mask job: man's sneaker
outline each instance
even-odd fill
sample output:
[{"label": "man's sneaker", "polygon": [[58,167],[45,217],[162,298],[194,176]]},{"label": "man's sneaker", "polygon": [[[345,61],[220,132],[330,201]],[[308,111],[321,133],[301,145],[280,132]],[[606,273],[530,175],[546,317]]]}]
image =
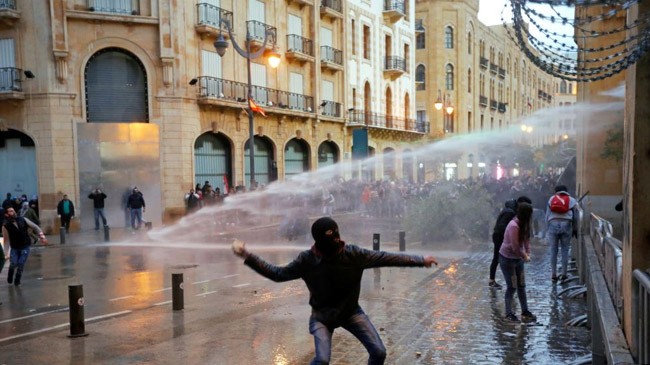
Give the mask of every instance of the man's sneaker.
[{"label": "man's sneaker", "polygon": [[491,288],[498,289],[502,289],[502,286],[495,281],[490,281],[492,282],[489,282],[488,286]]},{"label": "man's sneaker", "polygon": [[513,322],[520,322],[516,315],[513,313],[508,313],[505,317],[506,321]]},{"label": "man's sneaker", "polygon": [[523,311],[521,315],[523,323],[524,322],[535,322],[537,319],[538,318],[529,311],[525,311],[524,313]]}]

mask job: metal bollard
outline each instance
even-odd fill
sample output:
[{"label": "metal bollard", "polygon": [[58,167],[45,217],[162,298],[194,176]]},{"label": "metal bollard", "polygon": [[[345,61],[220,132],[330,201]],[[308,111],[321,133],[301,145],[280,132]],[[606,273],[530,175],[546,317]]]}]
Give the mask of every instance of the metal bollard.
[{"label": "metal bollard", "polygon": [[105,242],[109,242],[110,240],[110,227],[108,225],[104,225],[104,240]]},{"label": "metal bollard", "polygon": [[66,242],[66,236],[65,227],[61,226],[60,229],[60,244],[65,244]]},{"label": "metal bollard", "polygon": [[148,231],[152,229],[152,222],[148,221],[146,222],[145,223],[145,229]]},{"label": "metal bollard", "polygon": [[401,252],[405,251],[405,231],[399,231],[399,251]]},{"label": "metal bollard", "polygon": [[378,233],[374,233],[373,236],[373,250],[378,251],[380,250],[380,234]]},{"label": "metal bollard", "polygon": [[173,310],[180,310],[184,309],[184,303],[183,280],[183,273],[172,273],[172,302]]},{"label": "metal bollard", "polygon": [[85,331],[84,308],[83,285],[69,285],[69,311],[70,333],[69,337],[81,337],[89,335]]}]

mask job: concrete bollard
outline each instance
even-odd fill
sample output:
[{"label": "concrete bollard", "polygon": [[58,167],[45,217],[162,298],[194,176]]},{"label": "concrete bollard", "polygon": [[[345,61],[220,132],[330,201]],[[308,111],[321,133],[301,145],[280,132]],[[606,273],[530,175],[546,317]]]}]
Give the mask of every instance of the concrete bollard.
[{"label": "concrete bollard", "polygon": [[83,294],[83,285],[69,285],[69,312],[70,334],[68,337],[74,338],[75,337],[81,337],[89,335],[85,331],[84,306],[85,302]]},{"label": "concrete bollard", "polygon": [[63,227],[60,227],[60,244],[65,244],[66,242],[66,236],[65,227],[61,226]]},{"label": "concrete bollard", "polygon": [[374,233],[373,236],[373,250],[378,251],[380,250],[380,234],[378,233]]},{"label": "concrete bollard", "polygon": [[180,310],[184,309],[184,301],[183,278],[183,273],[172,273],[172,306],[174,311]]},{"label": "concrete bollard", "polygon": [[405,231],[399,231],[399,251],[401,252],[405,251]]},{"label": "concrete bollard", "polygon": [[110,240],[110,227],[108,225],[104,225],[104,240],[105,242],[109,242]]}]

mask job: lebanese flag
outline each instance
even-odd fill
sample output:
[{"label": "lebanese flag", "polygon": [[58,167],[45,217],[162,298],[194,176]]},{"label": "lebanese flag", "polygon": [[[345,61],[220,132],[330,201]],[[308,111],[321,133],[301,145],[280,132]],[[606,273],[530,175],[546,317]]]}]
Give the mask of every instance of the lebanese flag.
[{"label": "lebanese flag", "polygon": [[227,175],[223,175],[224,193],[227,194],[229,193],[229,185],[227,177]]},{"label": "lebanese flag", "polygon": [[259,113],[265,117],[266,117],[265,111],[259,106],[254,102],[252,98],[249,98],[249,106],[252,112],[256,112]]}]

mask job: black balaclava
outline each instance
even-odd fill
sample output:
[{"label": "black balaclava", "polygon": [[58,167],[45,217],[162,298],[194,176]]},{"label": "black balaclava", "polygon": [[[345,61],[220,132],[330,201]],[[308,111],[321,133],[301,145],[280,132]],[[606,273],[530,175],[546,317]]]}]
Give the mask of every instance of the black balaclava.
[{"label": "black balaclava", "polygon": [[344,244],[339,235],[337,223],[332,219],[328,217],[323,217],[315,221],[312,226],[311,231],[313,237],[315,241],[315,247],[319,253],[326,257],[332,256],[337,253]]}]

